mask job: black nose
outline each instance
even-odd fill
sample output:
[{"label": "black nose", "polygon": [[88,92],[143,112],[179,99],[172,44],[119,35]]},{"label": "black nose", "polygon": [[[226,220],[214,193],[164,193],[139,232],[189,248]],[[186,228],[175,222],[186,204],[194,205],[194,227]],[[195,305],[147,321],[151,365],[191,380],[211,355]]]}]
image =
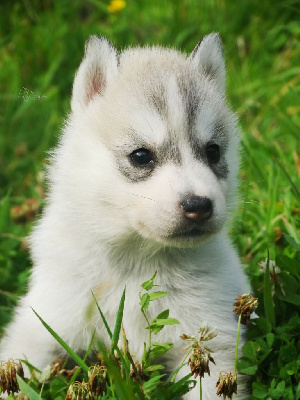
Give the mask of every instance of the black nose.
[{"label": "black nose", "polygon": [[181,202],[181,205],[185,213],[185,215],[188,219],[197,220],[201,220],[206,219],[210,217],[212,213],[213,207],[212,203],[210,199],[206,197],[202,197],[194,195],[191,195],[187,197]]}]

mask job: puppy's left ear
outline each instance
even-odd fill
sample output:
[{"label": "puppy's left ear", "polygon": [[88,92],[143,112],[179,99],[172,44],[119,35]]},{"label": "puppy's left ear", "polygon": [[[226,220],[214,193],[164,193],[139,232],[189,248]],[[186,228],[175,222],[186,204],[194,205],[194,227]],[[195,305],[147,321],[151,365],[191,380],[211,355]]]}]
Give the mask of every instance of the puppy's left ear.
[{"label": "puppy's left ear", "polygon": [[108,40],[102,37],[95,36],[91,36],[86,43],[84,57],[75,77],[73,87],[73,91],[71,103],[72,112],[83,111],[92,99],[97,95],[103,95],[107,86],[116,78],[118,67],[118,62],[117,53],[114,47],[110,44]]},{"label": "puppy's left ear", "polygon": [[221,93],[225,93],[225,64],[223,55],[222,44],[220,36],[216,33],[212,33],[204,37],[202,41],[199,42],[189,57],[191,61],[198,69],[200,73],[205,75],[212,79],[215,82]]}]

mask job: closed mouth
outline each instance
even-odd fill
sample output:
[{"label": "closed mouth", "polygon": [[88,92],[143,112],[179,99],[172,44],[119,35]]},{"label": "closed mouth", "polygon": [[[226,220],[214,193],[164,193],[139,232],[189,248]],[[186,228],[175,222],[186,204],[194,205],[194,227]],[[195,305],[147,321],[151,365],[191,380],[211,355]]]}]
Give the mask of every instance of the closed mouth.
[{"label": "closed mouth", "polygon": [[172,238],[182,238],[199,237],[209,233],[201,229],[198,227],[193,227],[192,229],[186,230],[178,230],[174,232],[169,236]]}]

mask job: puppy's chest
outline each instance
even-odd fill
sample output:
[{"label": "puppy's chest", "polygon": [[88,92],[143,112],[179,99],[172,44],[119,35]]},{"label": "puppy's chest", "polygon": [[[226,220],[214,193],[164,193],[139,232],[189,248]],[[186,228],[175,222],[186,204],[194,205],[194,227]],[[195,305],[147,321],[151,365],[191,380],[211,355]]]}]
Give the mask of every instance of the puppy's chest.
[{"label": "puppy's chest", "polygon": [[[194,335],[203,323],[208,323],[213,326],[219,325],[220,320],[230,309],[230,305],[217,289],[199,279],[194,279],[181,285],[177,283],[176,287],[166,284],[158,287],[154,287],[149,293],[156,291],[167,291],[167,295],[158,300],[150,301],[146,314],[147,318],[151,323],[162,311],[169,310],[169,317],[177,319],[180,323],[175,325],[165,326],[157,336],[153,336],[155,341],[174,341],[175,338],[179,340],[180,335],[184,333]],[[126,335],[134,349],[134,351],[138,351],[142,343],[148,340],[147,322],[141,310],[140,297],[145,291],[138,293],[142,288],[137,284],[130,282],[126,282],[126,295],[124,309],[123,321]],[[120,285],[105,296],[107,300],[101,299],[100,304],[103,304],[103,309],[112,329],[116,319],[119,302],[124,285]]]}]

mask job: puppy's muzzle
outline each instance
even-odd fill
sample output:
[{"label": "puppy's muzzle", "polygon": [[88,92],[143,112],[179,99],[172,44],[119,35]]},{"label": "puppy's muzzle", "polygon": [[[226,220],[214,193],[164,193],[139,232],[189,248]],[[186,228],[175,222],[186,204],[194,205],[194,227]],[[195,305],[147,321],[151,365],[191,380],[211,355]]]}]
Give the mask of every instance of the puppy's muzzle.
[{"label": "puppy's muzzle", "polygon": [[195,195],[191,195],[187,197],[181,202],[181,206],[183,209],[184,213],[186,217],[187,218],[194,221],[199,221],[207,219],[212,215],[213,208],[212,201],[207,197],[202,197]]}]

